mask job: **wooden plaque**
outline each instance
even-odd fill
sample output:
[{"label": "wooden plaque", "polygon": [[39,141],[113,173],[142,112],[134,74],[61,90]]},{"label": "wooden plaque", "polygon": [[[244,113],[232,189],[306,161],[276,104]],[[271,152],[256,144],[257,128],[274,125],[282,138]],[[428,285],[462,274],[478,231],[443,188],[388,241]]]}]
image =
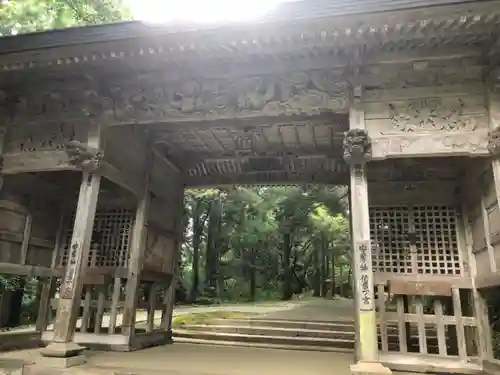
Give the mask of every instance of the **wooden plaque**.
[{"label": "wooden plaque", "polygon": [[451,283],[443,281],[406,281],[394,280],[389,282],[390,292],[397,295],[409,295],[432,296],[452,296],[452,287]]}]

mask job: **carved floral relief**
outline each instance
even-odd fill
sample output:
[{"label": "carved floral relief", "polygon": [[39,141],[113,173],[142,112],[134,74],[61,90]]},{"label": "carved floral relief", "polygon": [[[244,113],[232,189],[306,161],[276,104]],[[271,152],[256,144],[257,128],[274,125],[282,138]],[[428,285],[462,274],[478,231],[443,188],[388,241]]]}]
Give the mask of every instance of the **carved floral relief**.
[{"label": "carved floral relief", "polygon": [[72,141],[78,138],[78,131],[77,127],[69,123],[61,122],[50,122],[52,123],[38,124],[31,123],[21,124],[16,124],[10,132],[6,147],[6,152],[31,152],[57,150],[64,150],[67,142]]},{"label": "carved floral relief", "polygon": [[248,117],[260,115],[281,115],[314,114],[326,111],[335,111],[346,110],[350,96],[350,85],[331,71],[312,71],[310,72],[297,72],[280,76],[268,76],[248,77],[236,80],[210,80],[204,81],[190,80],[178,82],[163,82],[153,75],[145,75],[134,81],[112,89],[116,106],[116,114],[119,119],[132,118],[156,119],[163,118],[183,118],[206,119],[240,117]]},{"label": "carved floral relief", "polygon": [[405,156],[434,155],[454,153],[459,154],[484,155],[488,155],[488,138],[486,130],[472,133],[446,133],[400,136],[389,136],[373,138],[373,159],[383,159],[388,157]]},{"label": "carved floral relief", "polygon": [[403,106],[397,106],[393,104],[389,104],[390,119],[394,127],[402,132],[437,131],[445,131],[449,132],[460,131],[472,131],[476,130],[477,126],[475,118],[471,117],[463,116],[464,108],[464,103],[462,99],[457,99],[450,102],[448,101],[444,103],[440,98],[427,98],[425,99],[417,99],[408,101],[407,105]]},{"label": "carved floral relief", "polygon": [[[158,72],[112,78],[101,82],[87,77],[79,79],[56,80],[36,89],[24,88],[24,92],[16,93],[17,100],[13,106],[18,122],[37,122],[49,120],[66,120],[82,118],[96,118],[112,120],[120,122],[183,119],[191,119],[195,120],[272,115],[314,114],[329,111],[346,111],[349,103],[351,88],[339,72],[317,70],[277,75],[243,77],[232,79],[205,80],[187,79],[172,82],[167,80]],[[9,101],[0,94],[0,113]]]}]

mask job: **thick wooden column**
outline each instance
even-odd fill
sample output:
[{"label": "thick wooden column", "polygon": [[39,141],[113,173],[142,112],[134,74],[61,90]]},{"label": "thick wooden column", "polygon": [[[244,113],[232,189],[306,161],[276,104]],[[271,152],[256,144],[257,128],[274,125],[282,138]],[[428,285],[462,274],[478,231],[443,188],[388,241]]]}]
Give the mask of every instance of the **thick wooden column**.
[{"label": "thick wooden column", "polygon": [[[42,332],[46,330],[48,325],[49,319],[50,300],[56,289],[56,277],[50,277],[43,280],[42,290],[40,300],[39,308],[36,323],[36,330]],[[52,255],[51,262],[51,269],[54,270],[58,259],[61,248],[61,244],[63,237],[63,232],[64,216],[60,214],[58,229],[56,235],[55,244]]]},{"label": "thick wooden column", "polygon": [[84,348],[72,342],[78,316],[83,286],[83,278],[87,264],[96,209],[101,178],[98,173],[94,173],[99,164],[100,156],[98,152],[101,140],[100,127],[94,124],[90,124],[87,145],[78,145],[89,150],[87,158],[75,160],[75,164],[83,169],[78,200],[67,265],[62,283],[54,327],[53,341],[41,352],[44,356],[64,359],[65,363],[56,365],[70,366],[80,364],[86,360],[80,355]]},{"label": "thick wooden column", "polygon": [[[492,157],[492,168],[494,179],[496,194],[498,202],[500,202],[500,79],[496,77],[496,74],[491,74],[486,85],[487,90],[486,93],[489,122],[490,134],[489,132],[488,148]],[[500,75],[500,71],[496,73]]]},{"label": "thick wooden column", "polygon": [[165,293],[165,299],[164,308],[162,312],[161,325],[162,329],[169,333],[170,339],[172,334],[172,325],[173,311],[175,303],[175,293],[177,284],[178,264],[183,239],[184,219],[183,215],[184,209],[184,188],[182,185],[179,189],[179,203],[177,209],[177,218],[174,233],[176,234],[176,238],[174,244],[173,258],[172,261],[173,278],[168,288]]},{"label": "thick wooden column", "polygon": [[122,325],[122,333],[130,338],[129,343],[135,333],[135,325],[137,302],[138,293],[140,282],[140,275],[142,270],[146,248],[147,232],[147,223],[150,199],[150,193],[149,189],[152,158],[152,147],[148,138],[148,143],[150,147],[145,148],[149,151],[145,159],[144,170],[143,195],[139,197],[132,234],[132,238],[130,250],[130,256],[128,266],[128,273],[125,291],[125,298]]},{"label": "thick wooden column", "polygon": [[374,285],[372,265],[372,253],[370,237],[368,196],[368,190],[366,170],[366,163],[371,157],[371,141],[366,130],[363,109],[360,101],[356,98],[350,110],[350,129],[344,140],[344,157],[350,168],[350,192],[352,243],[353,258],[355,304],[356,314],[356,335],[359,339],[357,351],[357,364],[351,366],[351,372],[358,374],[373,373],[390,374],[391,370],[379,364],[378,352],[377,325],[374,298]]}]

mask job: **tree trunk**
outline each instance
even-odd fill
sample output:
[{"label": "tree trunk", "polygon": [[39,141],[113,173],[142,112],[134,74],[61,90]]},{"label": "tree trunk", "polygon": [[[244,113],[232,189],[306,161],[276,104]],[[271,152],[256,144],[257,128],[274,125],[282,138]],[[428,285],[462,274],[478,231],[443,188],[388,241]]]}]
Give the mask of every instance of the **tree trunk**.
[{"label": "tree trunk", "polygon": [[193,272],[192,279],[192,283],[189,298],[190,301],[195,302],[199,295],[199,253],[201,240],[201,236],[203,232],[203,227],[201,219],[201,202],[196,202],[196,204],[193,213],[193,251],[192,268]]},{"label": "tree trunk", "polygon": [[255,247],[250,250],[251,251],[250,255],[250,262],[251,262],[249,271],[250,291],[250,300],[255,302],[256,298],[256,267],[255,263],[256,253]]},{"label": "tree trunk", "polygon": [[325,254],[322,237],[319,243],[319,275],[320,297],[324,295],[325,291],[324,290],[324,280],[326,276],[325,273],[325,264],[324,266],[325,260]]},{"label": "tree trunk", "polygon": [[284,233],[283,236],[283,264],[284,272],[283,291],[283,295],[282,300],[289,300],[293,297],[292,286],[292,271],[290,266],[291,246],[291,237],[290,233]]},{"label": "tree trunk", "polygon": [[326,297],[328,290],[327,280],[328,276],[329,268],[329,262],[327,254],[327,246],[324,234],[321,234],[321,248],[322,270],[322,276],[321,280],[322,290],[321,296]]},{"label": "tree trunk", "polygon": [[335,255],[336,254],[332,253],[331,258],[331,270],[332,268],[331,277],[331,292],[332,298],[335,298],[336,292],[336,284],[335,265]]},{"label": "tree trunk", "polygon": [[218,282],[218,264],[219,256],[218,252],[217,241],[220,229],[221,211],[220,203],[218,199],[214,199],[211,205],[209,214],[206,253],[206,291],[209,297],[214,298],[218,298],[218,290],[217,286]]},{"label": "tree trunk", "polygon": [[345,297],[344,294],[344,280],[343,276],[344,266],[343,264],[340,264],[339,271],[339,294],[341,297]]},{"label": "tree trunk", "polygon": [[[324,268],[325,266],[324,274],[325,276],[323,280],[323,293],[322,297],[326,298],[327,296],[328,298],[329,289],[329,285],[328,281],[330,274],[330,257],[327,255],[326,255],[324,261]],[[326,253],[326,249],[325,252]]]},{"label": "tree trunk", "polygon": [[318,297],[322,296],[321,295],[321,282],[320,259],[320,252],[319,241],[316,239],[313,245],[314,246],[313,253],[313,273],[313,296]]}]

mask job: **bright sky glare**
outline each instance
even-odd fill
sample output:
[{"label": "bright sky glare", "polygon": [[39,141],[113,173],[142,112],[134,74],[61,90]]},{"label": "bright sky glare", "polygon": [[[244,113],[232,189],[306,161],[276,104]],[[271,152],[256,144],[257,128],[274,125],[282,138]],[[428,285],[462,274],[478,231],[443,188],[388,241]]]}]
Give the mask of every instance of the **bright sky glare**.
[{"label": "bright sky glare", "polygon": [[126,0],[132,11],[135,19],[153,23],[167,23],[177,21],[182,21],[202,23],[227,22],[242,22],[256,20],[275,8],[278,4],[291,0],[253,0],[249,1],[239,0]]}]

